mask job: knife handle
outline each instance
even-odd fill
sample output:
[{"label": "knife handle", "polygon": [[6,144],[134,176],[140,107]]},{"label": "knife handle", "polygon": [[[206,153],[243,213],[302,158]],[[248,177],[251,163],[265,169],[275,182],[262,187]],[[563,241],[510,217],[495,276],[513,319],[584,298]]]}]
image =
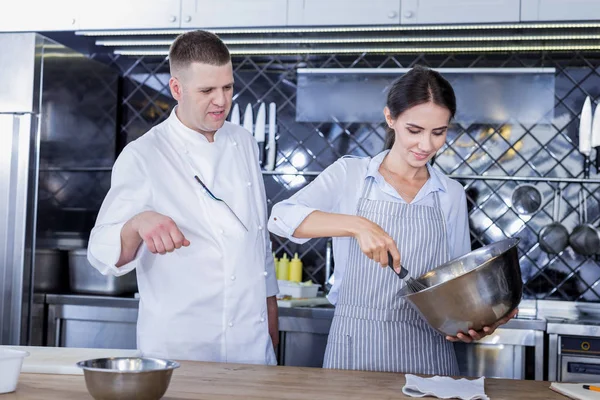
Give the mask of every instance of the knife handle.
[{"label": "knife handle", "polygon": [[596,146],[598,147],[595,147],[596,151],[596,158],[595,163],[596,173],[600,173],[600,146]]},{"label": "knife handle", "polygon": [[584,156],[584,179],[588,179],[590,175],[590,157],[588,156]]},{"label": "knife handle", "polygon": [[259,157],[259,164],[262,168],[264,161],[264,152],[265,154],[264,146],[264,142],[256,142],[258,143]]}]

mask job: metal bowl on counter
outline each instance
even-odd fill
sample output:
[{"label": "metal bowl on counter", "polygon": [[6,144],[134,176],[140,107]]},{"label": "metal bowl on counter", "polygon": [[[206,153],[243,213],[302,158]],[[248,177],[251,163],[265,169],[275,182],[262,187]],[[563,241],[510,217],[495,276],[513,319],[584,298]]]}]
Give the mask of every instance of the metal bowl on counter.
[{"label": "metal bowl on counter", "polygon": [[416,279],[428,288],[413,294],[406,286],[398,294],[408,301],[429,324],[433,328],[445,335],[455,336],[460,332],[466,333],[470,329],[478,330],[493,324],[516,308],[521,300],[523,286],[517,248],[520,238],[511,238],[485,246],[442,265]]},{"label": "metal bowl on counter", "polygon": [[162,398],[168,388],[174,369],[179,368],[180,364],[174,361],[154,358],[127,357],[93,359],[79,362],[77,366],[83,369],[87,389],[95,400],[115,400],[119,399],[138,400],[153,400]]}]

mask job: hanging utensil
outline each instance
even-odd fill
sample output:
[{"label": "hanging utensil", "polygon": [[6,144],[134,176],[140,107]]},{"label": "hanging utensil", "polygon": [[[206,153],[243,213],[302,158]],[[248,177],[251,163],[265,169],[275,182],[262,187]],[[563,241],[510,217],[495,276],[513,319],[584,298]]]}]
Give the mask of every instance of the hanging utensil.
[{"label": "hanging utensil", "polygon": [[592,116],[592,110],[591,101],[588,95],[585,101],[582,110],[580,119],[579,134],[579,150],[584,156],[584,178],[589,178],[589,158],[591,151]]},{"label": "hanging utensil", "polygon": [[243,123],[243,127],[247,130],[252,134],[254,133],[253,126],[253,112],[251,104],[249,103],[246,108],[245,110]]},{"label": "hanging utensil", "polygon": [[582,255],[589,256],[596,254],[600,246],[600,236],[598,232],[591,224],[587,223],[587,202],[583,187],[579,194],[579,198],[580,202],[579,207],[579,213],[580,225],[573,230],[569,238],[569,242],[574,251]]},{"label": "hanging utensil", "polygon": [[235,103],[232,109],[230,118],[230,122],[237,125],[240,125],[240,120],[239,105],[236,103]]},{"label": "hanging utensil", "polygon": [[592,125],[591,142],[591,147],[596,148],[596,158],[595,163],[596,173],[600,173],[600,101],[596,108],[594,113]]},{"label": "hanging utensil", "polygon": [[275,167],[276,157],[276,143],[277,125],[276,116],[277,108],[275,103],[269,103],[269,112],[268,145],[267,149],[268,149],[266,169],[270,171],[273,171]]},{"label": "hanging utensil", "polygon": [[264,155],[265,130],[266,120],[266,107],[264,103],[261,103],[257,115],[254,134],[256,140],[258,144],[259,152],[259,161],[261,168],[265,160]]},{"label": "hanging utensil", "polygon": [[560,208],[562,197],[560,188],[555,189],[553,204],[553,222],[542,229],[539,233],[538,237],[540,248],[547,253],[552,254],[558,254],[566,248],[569,242],[569,234],[567,228],[560,223]]},{"label": "hanging utensil", "polygon": [[400,272],[398,272],[394,269],[393,262],[393,258],[390,252],[388,252],[388,265],[400,279],[404,280],[409,290],[413,293],[418,292],[427,288],[424,284],[412,278],[408,270],[400,264]]},{"label": "hanging utensil", "polygon": [[516,212],[522,215],[529,215],[533,214],[539,210],[543,202],[543,196],[537,187],[529,184],[524,184],[516,188],[511,197],[512,205]]}]

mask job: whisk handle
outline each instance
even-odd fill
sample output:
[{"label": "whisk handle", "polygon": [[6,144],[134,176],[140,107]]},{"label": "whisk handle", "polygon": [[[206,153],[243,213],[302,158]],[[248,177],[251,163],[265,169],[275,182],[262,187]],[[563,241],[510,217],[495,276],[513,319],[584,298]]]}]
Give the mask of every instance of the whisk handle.
[{"label": "whisk handle", "polygon": [[404,279],[408,273],[408,272],[401,264],[400,266],[400,270],[399,274],[398,271],[397,273],[393,266],[393,258],[390,252],[388,250],[388,266],[400,277],[398,278]]}]

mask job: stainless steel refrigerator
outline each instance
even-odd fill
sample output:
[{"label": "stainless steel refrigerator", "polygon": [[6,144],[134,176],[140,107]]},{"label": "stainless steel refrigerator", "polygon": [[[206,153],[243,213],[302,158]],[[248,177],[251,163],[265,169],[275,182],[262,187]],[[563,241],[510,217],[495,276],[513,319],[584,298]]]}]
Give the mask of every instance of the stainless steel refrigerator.
[{"label": "stainless steel refrigerator", "polygon": [[32,326],[36,250],[42,242],[44,246],[68,232],[85,238],[87,227],[70,229],[74,226],[81,227],[81,219],[96,208],[110,182],[110,169],[115,157],[118,72],[37,33],[0,33],[0,344],[23,345],[32,342]]}]

